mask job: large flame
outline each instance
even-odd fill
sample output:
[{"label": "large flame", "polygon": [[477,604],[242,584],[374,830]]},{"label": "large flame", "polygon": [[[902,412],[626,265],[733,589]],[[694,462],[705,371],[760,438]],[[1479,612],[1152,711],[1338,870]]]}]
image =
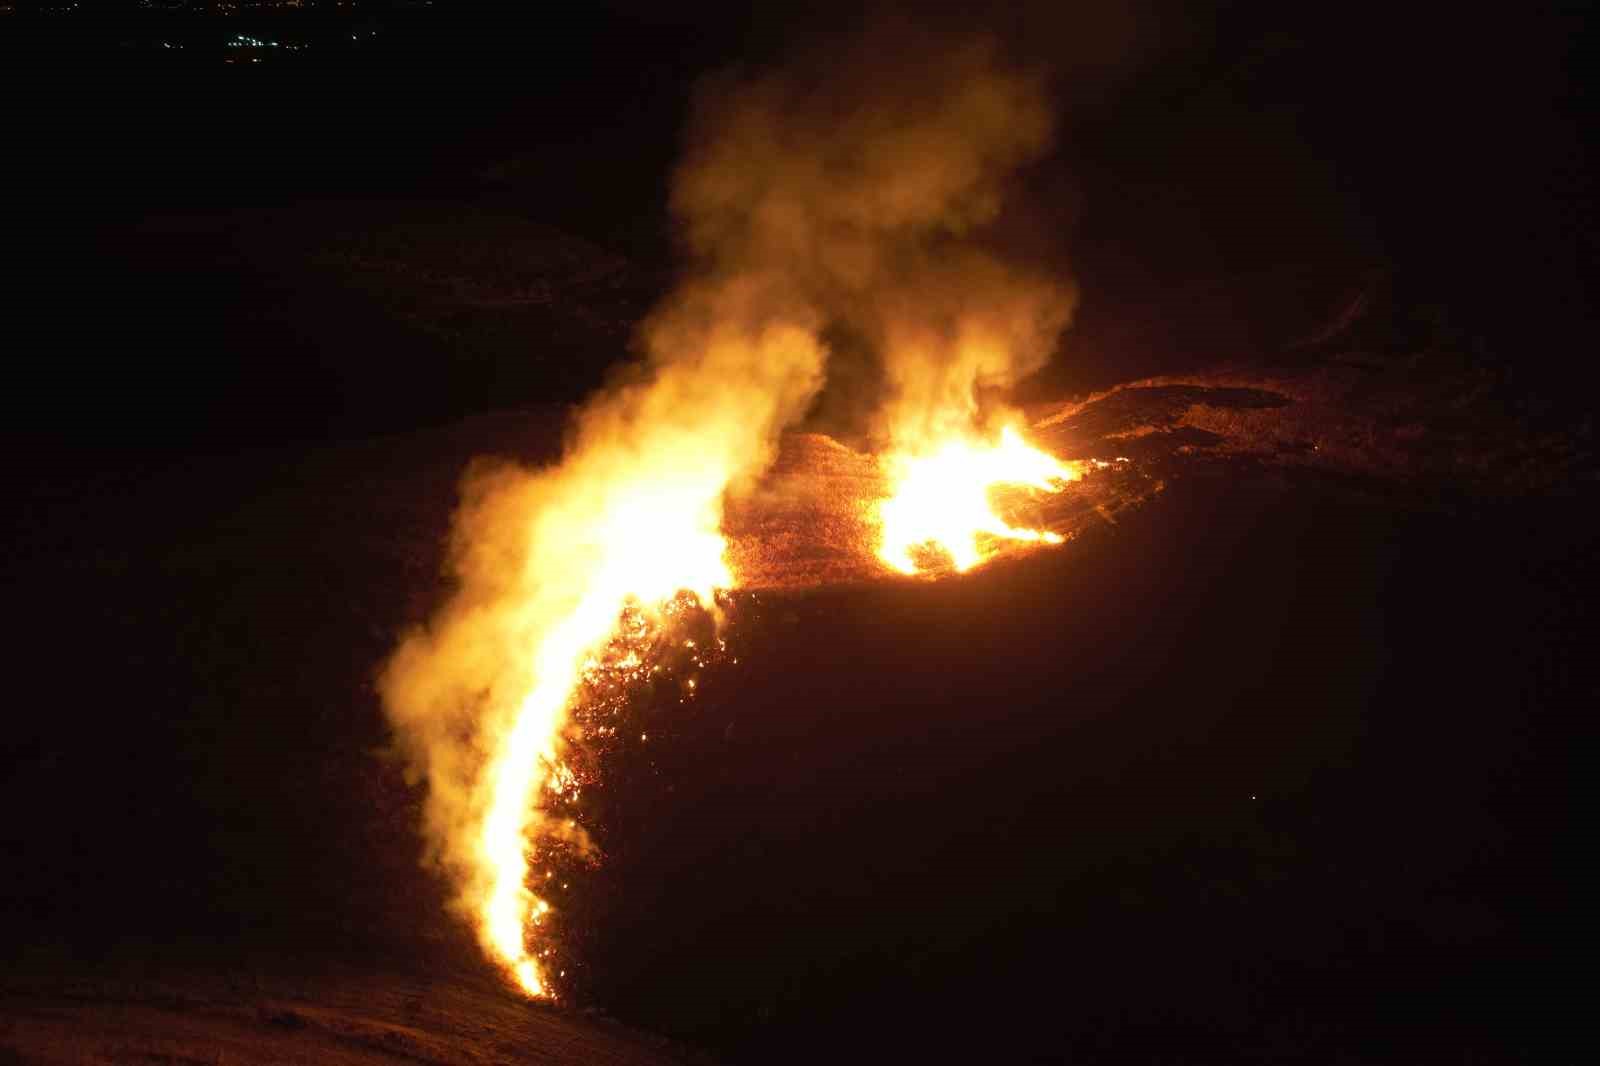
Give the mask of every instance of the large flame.
[{"label": "large flame", "polygon": [[[392,658],[383,678],[385,702],[411,757],[430,783],[425,814],[433,852],[458,878],[458,907],[473,922],[483,948],[529,996],[550,995],[550,903],[528,887],[533,864],[551,844],[587,842],[572,813],[573,773],[563,760],[581,687],[600,670],[607,646],[621,641],[644,649],[653,623],[685,595],[711,609],[715,590],[733,586],[720,527],[728,486],[763,468],[778,430],[816,390],[823,352],[809,328],[779,323],[739,327],[737,291],[721,289],[687,297],[646,329],[652,357],[647,378],[595,398],[579,416],[575,438],[561,464],[539,471],[500,465],[469,478],[455,528],[456,595],[428,627],[411,634]],[[646,624],[622,628],[625,614]]]},{"label": "large flame", "polygon": [[1053,532],[1013,526],[995,512],[990,493],[999,486],[1019,486],[1052,493],[1081,476],[1079,469],[1027,444],[1012,426],[1007,425],[993,442],[966,436],[950,438],[924,449],[897,452],[889,457],[890,496],[878,505],[882,536],[878,557],[893,569],[910,575],[919,572],[918,557],[928,552],[947,555],[956,572],[966,572],[984,560],[986,545],[995,540],[1059,543],[1062,538]]},{"label": "large flame", "polygon": [[478,839],[478,855],[488,887],[479,905],[479,932],[484,944],[530,996],[546,995],[549,984],[527,942],[528,930],[540,927],[551,906],[526,888],[531,865],[527,839],[540,822],[543,792],[562,792],[558,747],[573,697],[594,649],[615,634],[623,609],[633,603],[654,613],[684,590],[709,607],[714,589],[729,587],[733,581],[722,559],[724,544],[715,527],[718,501],[726,477],[712,477],[709,484],[683,477],[596,487],[602,497],[595,520],[582,531],[603,561],[588,588],[567,616],[554,624],[533,652],[535,685],[522,700],[485,773],[490,801]]}]

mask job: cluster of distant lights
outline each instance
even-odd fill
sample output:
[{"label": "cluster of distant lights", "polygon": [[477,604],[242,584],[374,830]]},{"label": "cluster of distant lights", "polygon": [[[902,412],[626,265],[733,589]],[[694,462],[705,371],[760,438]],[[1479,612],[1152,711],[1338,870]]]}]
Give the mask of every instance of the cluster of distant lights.
[{"label": "cluster of distant lights", "polygon": [[[310,45],[304,43],[288,42],[260,38],[247,34],[240,33],[225,41],[226,48],[258,50],[280,49],[287,52],[296,52],[306,50]],[[180,50],[186,47],[182,42],[176,43],[164,40],[159,42],[160,47],[167,50]],[[376,36],[376,31],[370,31],[364,34],[350,34],[350,40],[355,41]],[[261,62],[258,56],[252,62]]]},{"label": "cluster of distant lights", "polygon": [[231,48],[284,48],[290,51],[298,51],[306,46],[294,43],[284,44],[275,40],[264,40],[243,34],[238,34],[225,43]]}]

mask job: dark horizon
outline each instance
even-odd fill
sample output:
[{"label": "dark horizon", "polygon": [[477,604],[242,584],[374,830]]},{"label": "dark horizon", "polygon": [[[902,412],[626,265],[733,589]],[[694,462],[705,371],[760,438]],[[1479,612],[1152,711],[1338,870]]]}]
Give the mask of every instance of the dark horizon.
[{"label": "dark horizon", "polygon": [[[812,29],[850,20],[826,9],[803,18],[784,5],[754,15],[707,4],[674,9],[619,3],[557,18],[497,16],[485,5],[329,7],[263,15],[274,36],[327,44],[233,66],[220,39],[259,32],[248,19],[147,12],[7,17],[23,31],[1,35],[11,99],[28,101],[13,132],[11,191],[4,208],[19,291],[12,335],[30,350],[31,402],[12,405],[7,436],[91,447],[158,444],[202,449],[395,432],[498,407],[583,396],[627,350],[625,342],[557,382],[502,385],[426,342],[402,359],[416,383],[385,385],[381,359],[334,386],[363,326],[331,327],[313,302],[273,291],[274,253],[259,247],[262,216],[315,234],[337,224],[338,204],[428,203],[508,215],[555,227],[630,262],[641,313],[679,267],[667,197],[691,93],[700,77],[737,61],[756,66]],[[1196,281],[1334,263],[1398,273],[1415,298],[1522,373],[1590,383],[1588,363],[1570,356],[1594,330],[1587,283],[1593,252],[1588,90],[1577,74],[1591,28],[1579,12],[1558,10],[1511,20],[1457,12],[1442,35],[1436,13],[1276,12],[1267,5],[1185,10],[1154,3],[1117,18],[1023,6],[997,26],[1019,52],[1055,64],[1063,127],[1055,154],[1027,174],[1014,236],[1038,243],[1081,283],[1085,328],[1174,302]],[[1154,353],[1141,368],[1069,333],[1040,388],[1061,393],[1103,385],[1124,373],[1183,367],[1182,352]],[[244,314],[278,323],[265,333],[185,325],[184,291],[216,292]],[[128,25],[166,20],[217,44],[194,53],[129,46]],[[197,216],[208,237],[150,238],[140,224]],[[1255,342],[1226,332],[1203,342],[1211,351]],[[277,420],[246,409],[261,399],[285,408]]]}]

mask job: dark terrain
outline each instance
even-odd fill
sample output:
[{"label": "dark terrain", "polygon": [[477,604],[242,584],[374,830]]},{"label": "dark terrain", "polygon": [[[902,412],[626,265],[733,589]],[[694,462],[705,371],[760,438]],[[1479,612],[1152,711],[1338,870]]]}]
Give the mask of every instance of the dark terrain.
[{"label": "dark terrain", "polygon": [[[1039,439],[1061,454],[1130,458],[1121,511],[1072,511],[1072,542],[944,582],[881,580],[840,555],[828,583],[737,594],[726,660],[708,667],[691,702],[666,685],[629,711],[650,741],[609,751],[590,815],[606,861],[573,870],[560,912],[570,992],[559,1010],[506,999],[418,861],[417,795],[392,759],[371,679],[399,636],[442,598],[442,544],[463,466],[480,453],[553,460],[566,407],[597,385],[673,272],[663,192],[688,85],[700,69],[776,48],[781,22],[651,22],[622,9],[490,49],[466,21],[362,58],[360,89],[334,64],[114,80],[152,60],[87,50],[53,102],[20,124],[21,192],[6,202],[12,278],[0,576],[10,613],[0,892],[0,1045],[20,1061],[217,1061],[295,1053],[310,1061],[657,1061],[708,1052],[736,1062],[890,1059],[1115,1062],[1570,1062],[1581,1029],[1589,862],[1580,784],[1600,683],[1592,652],[1597,581],[1585,103],[1569,74],[1587,25],[1560,13],[1512,26],[1399,16],[1255,23],[1240,10],[1157,23],[1162,47],[1103,93],[1039,174],[1085,302],[1054,363],[1021,390]],[[218,130],[192,101],[198,88],[259,124]],[[417,80],[420,39],[440,54]]]}]

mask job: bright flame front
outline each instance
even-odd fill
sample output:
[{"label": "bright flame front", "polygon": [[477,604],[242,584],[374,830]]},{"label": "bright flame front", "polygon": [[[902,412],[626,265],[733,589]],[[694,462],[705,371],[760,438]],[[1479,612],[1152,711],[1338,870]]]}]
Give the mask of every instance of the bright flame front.
[{"label": "bright flame front", "polygon": [[1080,476],[1079,469],[1027,444],[1012,427],[1006,426],[995,443],[968,438],[948,439],[929,449],[896,453],[889,460],[891,495],[878,506],[882,532],[879,558],[893,569],[911,575],[919,571],[917,555],[928,550],[947,554],[955,570],[963,573],[983,561],[985,538],[1058,544],[1062,538],[1056,533],[1012,526],[995,512],[989,494],[998,486],[1020,486],[1053,493]]},{"label": "bright flame front", "polygon": [[637,662],[688,601],[715,612],[714,593],[734,586],[721,527],[724,498],[731,484],[760,472],[770,458],[779,428],[807,403],[821,381],[822,348],[807,328],[764,320],[747,328],[714,292],[703,306],[690,300],[658,318],[648,335],[651,361],[637,380],[598,396],[576,416],[563,460],[540,470],[492,462],[469,471],[453,526],[451,566],[458,588],[429,624],[407,634],[380,680],[385,706],[409,760],[430,784],[423,813],[431,856],[457,879],[456,908],[470,918],[485,951],[527,995],[552,995],[553,902],[530,888],[530,873],[567,845],[590,851],[575,805],[579,781],[568,761],[588,687],[619,663]]},{"label": "bright flame front", "polygon": [[489,884],[479,908],[480,935],[484,944],[530,996],[548,995],[549,983],[526,939],[542,925],[551,906],[526,888],[530,867],[530,844],[540,836],[544,792],[561,792],[564,768],[557,747],[567,724],[574,695],[597,648],[616,635],[622,612],[632,604],[643,608],[647,616],[656,615],[673,598],[686,590],[708,607],[715,591],[733,583],[723,559],[724,540],[715,528],[719,476],[704,484],[663,475],[649,481],[614,485],[579,534],[603,561],[571,613],[551,626],[533,654],[535,685],[522,701],[486,772],[490,802],[478,839],[478,853]]}]

